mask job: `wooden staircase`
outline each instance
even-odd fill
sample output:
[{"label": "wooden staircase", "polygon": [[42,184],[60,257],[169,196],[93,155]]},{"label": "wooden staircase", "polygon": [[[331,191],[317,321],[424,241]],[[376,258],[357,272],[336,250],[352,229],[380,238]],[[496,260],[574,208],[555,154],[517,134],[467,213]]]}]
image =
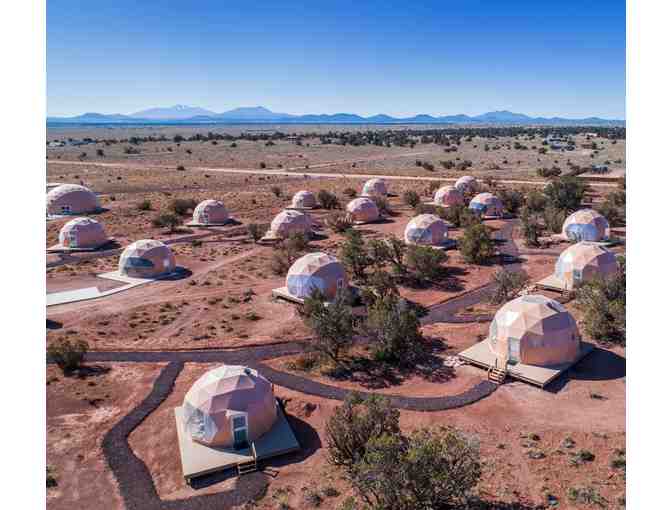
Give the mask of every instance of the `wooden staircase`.
[{"label": "wooden staircase", "polygon": [[255,472],[258,470],[257,456],[255,447],[253,441],[251,444],[252,460],[242,462],[237,465],[238,471],[238,475],[239,477],[243,475]]},{"label": "wooden staircase", "polygon": [[[507,373],[506,365],[506,361],[501,361],[498,357],[495,361],[495,365],[490,367],[488,370],[488,380],[500,386],[504,381],[506,377]],[[499,368],[503,366],[505,368]]]}]

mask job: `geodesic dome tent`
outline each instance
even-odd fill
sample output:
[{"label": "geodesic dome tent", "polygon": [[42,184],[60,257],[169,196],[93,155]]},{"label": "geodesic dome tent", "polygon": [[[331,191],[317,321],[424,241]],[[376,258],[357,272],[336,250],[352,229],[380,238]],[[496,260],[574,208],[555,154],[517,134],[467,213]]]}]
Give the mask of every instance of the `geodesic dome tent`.
[{"label": "geodesic dome tent", "polygon": [[500,199],[491,193],[485,192],[487,193],[481,193],[477,195],[470,201],[469,208],[481,216],[503,216],[503,205]]},{"label": "geodesic dome tent", "polygon": [[456,188],[452,186],[443,186],[436,191],[434,197],[434,203],[437,205],[447,207],[455,205],[463,204],[464,199],[462,193]]},{"label": "geodesic dome tent", "polygon": [[575,361],[580,352],[580,335],[574,318],[560,303],[542,295],[525,295],[506,303],[497,312],[490,326],[488,341],[489,348],[496,355],[507,359],[511,362],[518,362],[530,365],[545,366],[552,366]]},{"label": "geodesic dome tent", "polygon": [[347,213],[353,222],[359,222],[363,223],[372,222],[378,220],[380,216],[379,210],[375,202],[367,197],[362,197],[354,199],[347,204],[346,209]]},{"label": "geodesic dome tent", "polygon": [[94,219],[83,217],[79,217],[71,220],[64,224],[59,233],[59,244],[64,248],[71,248],[90,249],[98,247],[106,243],[108,239],[103,225]]},{"label": "geodesic dome tent", "polygon": [[315,196],[311,191],[301,190],[294,194],[292,199],[291,206],[297,208],[313,208],[317,206],[317,201]]},{"label": "geodesic dome tent", "polygon": [[295,233],[309,235],[312,231],[312,220],[310,216],[303,212],[295,210],[283,210],[275,217],[271,223],[269,232],[273,237],[286,238]]},{"label": "geodesic dome tent", "polygon": [[593,209],[582,209],[568,216],[563,225],[562,232],[567,239],[574,242],[581,241],[586,241],[597,242],[607,239],[609,234],[609,224],[606,218]]},{"label": "geodesic dome tent", "polygon": [[568,290],[574,289],[582,282],[598,277],[607,277],[617,273],[618,269],[618,262],[615,255],[610,251],[599,245],[587,242],[580,242],[570,246],[561,253],[557,260],[555,265],[554,276],[562,282]]},{"label": "geodesic dome tent", "polygon": [[193,211],[193,223],[206,225],[211,224],[217,225],[226,223],[229,219],[229,212],[221,201],[211,199],[207,199],[199,203]]},{"label": "geodesic dome tent", "polygon": [[151,278],[170,273],[175,270],[176,263],[174,255],[169,247],[160,241],[156,240],[139,240],[126,247],[119,260],[119,273],[126,276],[142,278]]},{"label": "geodesic dome tent", "polygon": [[300,258],[290,267],[286,279],[286,285],[289,293],[298,298],[304,299],[310,296],[314,289],[318,290],[329,300],[334,299],[339,289],[345,289],[349,285],[344,267],[338,259],[330,255],[320,252],[313,252]]},{"label": "geodesic dome tent", "polygon": [[193,441],[209,446],[226,447],[247,446],[249,441],[254,441],[269,431],[273,426],[277,417],[277,407],[272,384],[255,370],[242,366],[224,365],[205,373],[195,382],[185,396],[182,408],[182,415],[184,430]]},{"label": "geodesic dome tent", "polygon": [[475,178],[471,176],[467,175],[459,178],[455,183],[454,187],[462,193],[470,191],[475,191],[476,186],[477,182]]},{"label": "geodesic dome tent", "polygon": [[362,189],[362,196],[376,196],[387,197],[387,191],[386,184],[384,180],[379,178],[374,178],[365,182]]},{"label": "geodesic dome tent", "polygon": [[46,197],[47,205],[47,214],[52,215],[65,215],[80,214],[94,212],[100,209],[98,197],[89,189],[83,186],[75,184],[63,184],[54,188],[48,192]]},{"label": "geodesic dome tent", "polygon": [[405,241],[410,244],[430,246],[439,246],[445,243],[448,239],[448,224],[435,215],[429,214],[421,214],[411,219],[406,227],[404,235]]}]

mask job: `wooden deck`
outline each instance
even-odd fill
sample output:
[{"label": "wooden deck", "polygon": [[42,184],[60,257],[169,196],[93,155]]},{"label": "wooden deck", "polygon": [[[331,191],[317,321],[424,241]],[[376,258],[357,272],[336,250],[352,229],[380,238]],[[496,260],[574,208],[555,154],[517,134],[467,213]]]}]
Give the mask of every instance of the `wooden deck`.
[{"label": "wooden deck", "polygon": [[[553,367],[543,367],[518,363],[514,365],[509,364],[507,367],[507,375],[514,378],[542,388],[549,384],[567,370],[577,363],[587,355],[594,349],[593,345],[585,342],[581,342],[581,347],[580,354],[574,362],[557,365]],[[468,363],[478,366],[487,370],[495,366],[496,358],[495,354],[491,351],[488,345],[488,340],[484,340],[463,351],[458,354],[459,358]]]},{"label": "wooden deck", "polygon": [[[181,406],[174,409],[183,476],[188,483],[194,478],[215,472],[237,467],[255,461],[255,456],[250,448],[241,449],[209,447],[193,441],[184,431]],[[299,444],[281,406],[277,405],[277,419],[272,429],[254,442],[254,448],[256,452],[256,460],[261,460],[286,454],[301,449]]]}]

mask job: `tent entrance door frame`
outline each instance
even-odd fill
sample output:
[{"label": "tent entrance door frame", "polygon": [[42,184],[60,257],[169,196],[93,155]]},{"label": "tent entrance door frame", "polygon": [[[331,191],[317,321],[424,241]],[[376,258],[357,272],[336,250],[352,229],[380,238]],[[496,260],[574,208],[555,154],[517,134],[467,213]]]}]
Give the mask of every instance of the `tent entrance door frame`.
[{"label": "tent entrance door frame", "polygon": [[240,449],[247,448],[249,444],[248,427],[248,418],[247,413],[242,412],[231,415],[231,424],[234,449]]}]

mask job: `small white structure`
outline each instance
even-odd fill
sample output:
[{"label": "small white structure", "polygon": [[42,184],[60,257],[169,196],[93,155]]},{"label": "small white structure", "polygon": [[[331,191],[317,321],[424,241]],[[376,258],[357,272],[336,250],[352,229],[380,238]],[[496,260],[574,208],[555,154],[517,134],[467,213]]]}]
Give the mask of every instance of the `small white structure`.
[{"label": "small white structure", "polygon": [[500,199],[491,193],[485,192],[477,195],[472,199],[469,205],[469,209],[475,212],[482,217],[502,217],[504,212],[504,208]]},{"label": "small white structure", "polygon": [[224,225],[229,222],[229,215],[228,211],[222,202],[218,200],[208,199],[199,203],[194,210],[191,225],[214,226],[219,226]]},{"label": "small white structure", "polygon": [[459,178],[455,183],[455,188],[462,193],[472,192],[476,190],[477,183],[476,179],[472,176],[467,175]]},{"label": "small white structure", "polygon": [[373,200],[365,197],[359,197],[361,198],[356,198],[349,202],[346,207],[346,211],[353,223],[358,224],[368,223],[377,221],[380,217],[380,213],[376,204]]},{"label": "small white structure", "polygon": [[307,236],[312,235],[312,219],[308,214],[301,211],[287,209],[282,211],[275,217],[271,223],[270,228],[266,235],[266,238],[273,239],[282,239],[290,237],[293,234],[301,234]]},{"label": "small white structure", "polygon": [[61,229],[59,233],[59,248],[67,250],[93,250],[105,244],[109,241],[104,228],[102,224],[92,218],[82,217],[78,217],[67,222]]},{"label": "small white structure", "polygon": [[83,186],[75,184],[63,184],[54,188],[48,192],[46,197],[47,205],[47,214],[50,216],[73,215],[84,214],[98,211],[100,208],[98,197],[89,189]]},{"label": "small white structure", "polygon": [[317,201],[315,196],[312,192],[305,190],[301,190],[294,194],[291,204],[291,208],[304,209],[314,209],[317,205]]},{"label": "small white structure", "polygon": [[154,278],[169,274],[175,271],[176,265],[176,261],[172,250],[162,242],[157,240],[139,240],[126,247],[119,260],[119,275],[137,278]]},{"label": "small white structure", "polygon": [[449,242],[448,233],[448,224],[435,215],[429,214],[421,214],[411,219],[407,225],[404,234],[405,242],[408,244],[439,247],[445,246]]},{"label": "small white structure", "polygon": [[367,197],[378,196],[382,197],[386,197],[388,192],[387,191],[386,184],[384,180],[379,178],[374,178],[365,182],[362,189],[362,196]]},{"label": "small white structure", "polygon": [[460,205],[464,203],[464,199],[462,194],[456,187],[450,186],[443,186],[436,191],[434,197],[434,204],[440,206],[445,207],[449,207],[455,205]]}]

